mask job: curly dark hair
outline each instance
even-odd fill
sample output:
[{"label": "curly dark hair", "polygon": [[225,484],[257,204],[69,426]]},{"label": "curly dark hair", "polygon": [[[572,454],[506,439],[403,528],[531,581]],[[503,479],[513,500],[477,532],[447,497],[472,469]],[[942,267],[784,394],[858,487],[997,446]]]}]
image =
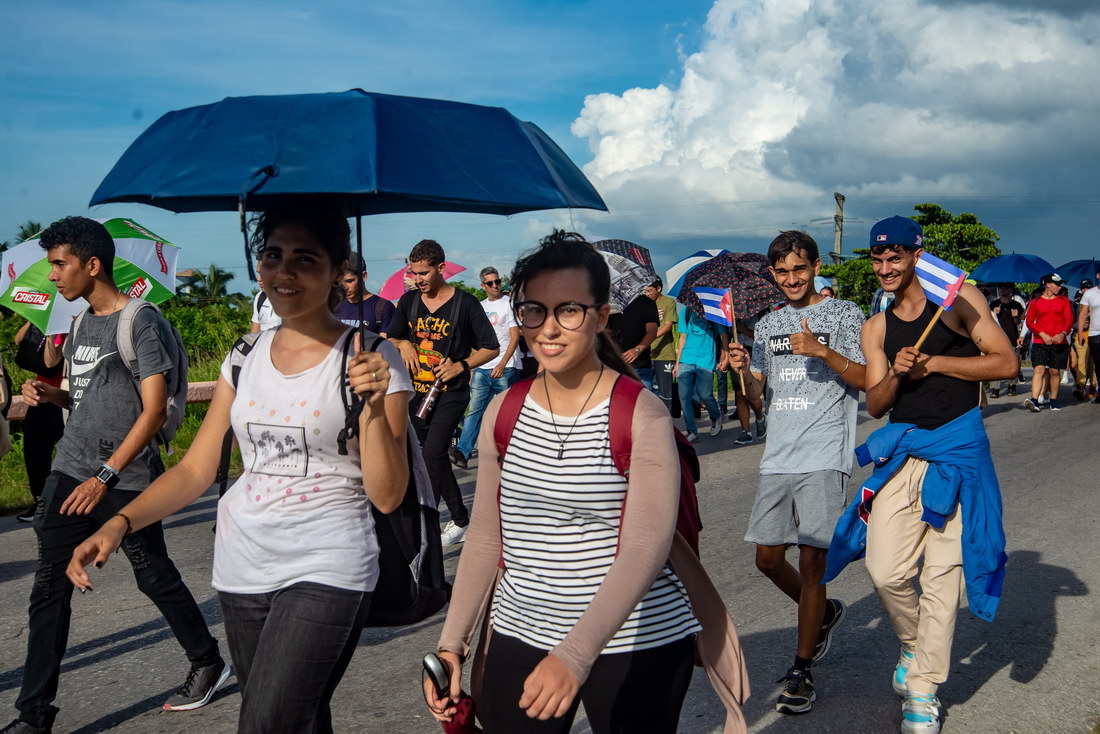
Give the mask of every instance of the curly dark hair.
[{"label": "curly dark hair", "polygon": [[270,236],[281,225],[298,225],[307,230],[317,241],[329,256],[334,267],[342,267],[349,259],[351,253],[350,240],[350,227],[343,211],[335,202],[321,197],[290,197],[276,200],[253,221],[254,229],[249,243],[254,257],[259,260]]},{"label": "curly dark hair", "polygon": [[419,262],[426,262],[432,266],[440,265],[445,262],[445,252],[442,246],[437,242],[428,238],[417,243],[412,249],[407,259],[408,263]]},{"label": "curly dark hair", "polygon": [[95,257],[100,261],[102,271],[107,278],[113,279],[113,263],[115,255],[115,246],[113,238],[103,224],[90,218],[78,216],[69,216],[54,222],[41,233],[39,243],[43,250],[48,250],[63,245],[68,247],[71,254],[77,257],[82,264],[86,264],[90,258]]}]

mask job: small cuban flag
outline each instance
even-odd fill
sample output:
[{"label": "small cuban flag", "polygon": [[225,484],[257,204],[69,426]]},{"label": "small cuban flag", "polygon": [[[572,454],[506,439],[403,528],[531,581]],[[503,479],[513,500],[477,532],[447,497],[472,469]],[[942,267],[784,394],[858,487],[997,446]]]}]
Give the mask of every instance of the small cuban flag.
[{"label": "small cuban flag", "polygon": [[703,306],[705,319],[732,328],[734,320],[731,291],[727,289],[723,289],[704,287],[694,287],[694,292]]},{"label": "small cuban flag", "polygon": [[967,276],[966,272],[943,260],[931,255],[925,250],[915,264],[917,277],[927,298],[946,310],[950,310],[957,295]]}]

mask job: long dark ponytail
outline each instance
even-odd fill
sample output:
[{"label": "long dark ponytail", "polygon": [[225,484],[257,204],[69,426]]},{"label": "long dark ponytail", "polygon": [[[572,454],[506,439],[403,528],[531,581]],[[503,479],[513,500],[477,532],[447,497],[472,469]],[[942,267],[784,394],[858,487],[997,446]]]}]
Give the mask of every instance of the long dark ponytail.
[{"label": "long dark ponytail", "polygon": [[[538,247],[522,256],[516,263],[510,281],[514,303],[521,301],[523,291],[527,283],[537,275],[549,271],[580,269],[586,271],[594,303],[600,305],[609,303],[611,278],[609,269],[604,259],[584,237],[576,233],[554,230],[552,234],[541,239]],[[603,330],[597,335],[596,352],[599,359],[608,367],[635,380],[639,379],[635,371],[624,358],[607,331]]]}]

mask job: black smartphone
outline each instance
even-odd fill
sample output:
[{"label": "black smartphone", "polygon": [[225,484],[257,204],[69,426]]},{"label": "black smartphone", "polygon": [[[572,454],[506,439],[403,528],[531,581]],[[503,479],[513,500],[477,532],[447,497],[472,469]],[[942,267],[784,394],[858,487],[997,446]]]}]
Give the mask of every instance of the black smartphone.
[{"label": "black smartphone", "polygon": [[446,664],[434,653],[428,653],[423,660],[423,667],[425,672],[435,685],[437,695],[440,699],[449,697],[450,685],[450,671]]}]

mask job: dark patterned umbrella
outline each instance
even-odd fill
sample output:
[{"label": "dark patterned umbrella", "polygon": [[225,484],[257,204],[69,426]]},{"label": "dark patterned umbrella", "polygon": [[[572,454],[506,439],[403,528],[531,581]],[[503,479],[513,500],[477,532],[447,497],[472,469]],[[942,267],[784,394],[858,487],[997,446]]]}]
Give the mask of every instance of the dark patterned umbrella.
[{"label": "dark patterned umbrella", "polygon": [[699,315],[704,315],[703,307],[694,292],[695,286],[730,289],[736,318],[749,318],[787,302],[786,298],[767,269],[760,266],[760,256],[753,253],[723,253],[695,267],[685,276],[678,300]]},{"label": "dark patterned umbrella", "polygon": [[622,239],[606,239],[593,242],[593,246],[599,251],[612,253],[623,257],[643,267],[652,275],[651,282],[657,279],[657,274],[654,267],[650,251],[645,247]]}]

